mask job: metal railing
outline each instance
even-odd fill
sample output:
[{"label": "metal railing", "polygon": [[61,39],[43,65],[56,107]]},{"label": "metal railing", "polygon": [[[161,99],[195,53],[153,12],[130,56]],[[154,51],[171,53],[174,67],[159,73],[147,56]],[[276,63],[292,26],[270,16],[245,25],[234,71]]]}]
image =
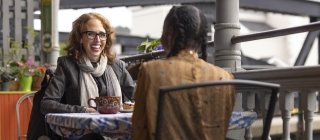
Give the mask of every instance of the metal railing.
[{"label": "metal railing", "polygon": [[[299,93],[300,101],[302,106],[300,112],[303,112],[303,116],[304,120],[299,120],[299,124],[303,126],[296,129],[302,134],[298,139],[313,140],[313,120],[314,112],[318,111],[318,106],[317,93],[320,89],[318,85],[320,81],[319,73],[320,71],[320,65],[315,67],[294,67],[281,69],[278,68],[274,69],[239,72],[234,72],[236,79],[246,79],[271,82],[281,84],[281,90],[279,102],[282,117],[283,121],[282,130],[283,128],[282,139],[285,140],[290,140],[290,120],[292,116],[291,111],[294,107],[294,97],[293,93],[295,92]],[[305,25],[281,29],[273,30],[250,34],[245,35],[241,35],[235,36],[231,38],[231,43],[235,44],[236,43],[251,41],[281,36],[310,31],[315,31],[320,30],[320,22],[315,22]],[[250,137],[246,139],[251,139]]]},{"label": "metal railing", "polygon": [[275,37],[287,35],[304,32],[311,31],[320,30],[320,22],[315,22],[306,25],[293,27],[289,28],[279,29],[274,30],[266,31],[244,35],[234,36],[231,40],[231,41],[233,44],[238,43],[263,39]]},{"label": "metal railing", "polygon": [[[314,126],[313,128],[314,113],[318,110],[318,102],[317,97],[320,90],[320,66],[298,66],[300,67],[280,68],[276,68],[260,70],[254,70],[238,72],[233,72],[236,79],[241,79],[254,80],[268,82],[277,83],[281,85],[280,91],[279,108],[281,112],[282,124],[282,140],[291,140],[290,135],[292,127],[290,125],[290,121],[292,117],[291,111],[293,110],[295,102],[294,97],[294,93],[299,93],[301,98],[299,102],[301,102],[302,109],[304,121],[298,123],[303,126],[298,128],[302,135],[298,138],[309,140],[313,139]],[[320,22],[315,22],[306,25],[288,28],[267,31],[245,35],[240,35],[232,37],[231,40],[232,43],[237,43],[256,40],[287,35],[291,34],[304,32],[311,31],[320,30]],[[120,58],[124,61],[128,63],[133,63],[146,61],[154,59],[165,58],[165,51],[159,51],[150,53],[131,56]],[[253,139],[251,130],[246,130],[245,135],[245,139]],[[252,105],[248,105],[252,107],[244,106],[244,108],[253,110]],[[212,41],[207,43],[211,45],[215,43]]]},{"label": "metal railing", "polygon": [[139,63],[150,60],[154,59],[158,59],[166,57],[165,56],[165,52],[163,51],[157,51],[153,52],[142,54],[128,56],[122,57],[120,59],[128,64],[133,63],[137,63],[137,62]]},{"label": "metal railing", "polygon": [[[284,68],[280,68],[265,70],[254,70],[250,71],[238,72],[233,73],[236,79],[242,79],[262,81],[268,82],[277,83],[281,85],[280,91],[279,104],[279,110],[280,108],[283,123],[282,124],[282,140],[291,140],[290,135],[292,127],[290,127],[290,121],[292,117],[292,113],[291,112],[294,108],[294,102],[295,104],[294,94],[298,92],[301,98],[299,102],[301,102],[302,110],[304,116],[304,120],[300,123],[304,126],[300,128],[303,136],[297,139],[301,139],[312,140],[313,138],[314,126],[313,128],[314,113],[318,111],[318,107],[317,92],[320,91],[320,66],[300,66],[296,67]],[[319,124],[319,122],[316,123]]]}]

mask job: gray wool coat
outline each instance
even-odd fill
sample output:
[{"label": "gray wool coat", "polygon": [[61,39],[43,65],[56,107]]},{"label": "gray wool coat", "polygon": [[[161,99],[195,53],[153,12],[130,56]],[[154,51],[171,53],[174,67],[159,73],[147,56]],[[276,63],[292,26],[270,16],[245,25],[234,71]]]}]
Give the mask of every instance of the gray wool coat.
[{"label": "gray wool coat", "polygon": [[[40,105],[40,109],[43,114],[52,113],[78,113],[85,112],[85,107],[81,106],[80,94],[79,77],[80,70],[76,62],[71,57],[67,56],[63,56],[58,58],[58,64],[53,78],[50,82],[41,101]],[[124,62],[120,60],[116,59],[111,65],[119,81],[122,93],[123,98],[123,102],[131,100],[133,98],[133,94],[135,83],[131,77],[128,71],[126,70]]]}]

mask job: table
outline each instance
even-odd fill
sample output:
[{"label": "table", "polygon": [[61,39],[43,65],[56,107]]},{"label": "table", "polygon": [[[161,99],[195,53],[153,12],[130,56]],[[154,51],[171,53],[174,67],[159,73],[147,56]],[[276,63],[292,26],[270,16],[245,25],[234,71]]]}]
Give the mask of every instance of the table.
[{"label": "table", "polygon": [[[121,137],[121,139],[131,139],[132,127],[131,119],[132,117],[132,113],[103,114],[95,113],[51,113],[46,115],[46,121],[54,132],[61,136],[69,138],[76,139],[86,134],[94,132],[94,133],[98,133],[105,136],[112,137]],[[229,126],[229,130],[234,129],[239,129],[244,128],[250,126],[254,122],[258,115],[254,112],[233,112],[230,121]]]},{"label": "table", "polygon": [[132,127],[131,119],[132,117],[132,113],[124,113],[110,114],[88,113],[51,113],[46,115],[46,121],[54,132],[61,136],[69,138],[76,139],[86,134],[94,132],[100,134],[104,136],[113,137],[120,137],[123,139],[130,139],[131,135]]}]

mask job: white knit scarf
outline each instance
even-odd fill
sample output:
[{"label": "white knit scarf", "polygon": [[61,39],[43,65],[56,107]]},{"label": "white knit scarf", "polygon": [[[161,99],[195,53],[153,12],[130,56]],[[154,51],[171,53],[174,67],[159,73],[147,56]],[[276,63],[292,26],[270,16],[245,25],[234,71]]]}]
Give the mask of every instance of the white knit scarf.
[{"label": "white knit scarf", "polygon": [[[118,80],[111,66],[107,64],[108,60],[107,57],[106,57],[102,55],[96,67],[94,68],[89,58],[85,57],[83,59],[82,58],[78,64],[80,68],[80,79],[81,105],[89,108],[88,99],[93,98],[99,97],[99,93],[97,85],[92,75],[95,77],[99,77],[103,75],[106,70],[106,76],[108,81],[106,82],[111,84],[111,86],[107,86],[108,88],[112,88],[111,93],[108,93],[108,96],[120,96],[121,98],[121,104],[122,102],[122,97],[120,85]],[[97,106],[93,103],[90,103],[91,106]]]}]

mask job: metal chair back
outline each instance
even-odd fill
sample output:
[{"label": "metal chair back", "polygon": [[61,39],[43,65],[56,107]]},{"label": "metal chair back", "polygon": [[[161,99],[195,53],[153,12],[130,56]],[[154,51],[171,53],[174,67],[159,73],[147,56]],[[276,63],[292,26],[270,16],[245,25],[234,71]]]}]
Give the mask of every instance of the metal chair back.
[{"label": "metal chair back", "polygon": [[[249,80],[222,80],[218,81],[214,80],[216,81],[197,82],[199,83],[186,84],[173,86],[166,86],[160,87],[159,92],[158,109],[156,127],[156,140],[166,139],[160,134],[162,129],[163,125],[166,125],[163,121],[166,112],[164,112],[164,102],[170,93],[171,94],[176,94],[180,92],[173,92],[175,91],[179,91],[189,89],[202,88],[206,87],[217,86],[234,85],[237,90],[247,90],[254,89],[256,90],[260,88],[263,89],[267,89],[271,90],[271,95],[268,110],[265,116],[263,124],[263,130],[261,138],[263,140],[267,140],[269,136],[270,129],[273,116],[275,109],[276,102],[278,98],[278,93],[280,86],[279,84]],[[223,107],[223,105],[220,106]]]},{"label": "metal chair back", "polygon": [[[26,139],[27,135],[25,133],[24,136],[21,132],[21,127],[20,112],[20,105],[25,101],[29,101],[29,103],[32,107],[33,103],[33,100],[32,99],[35,94],[36,93],[28,93],[30,94],[26,94],[20,97],[16,103],[16,110],[17,126],[17,134],[18,140],[19,140],[23,137],[25,137]],[[31,108],[30,111],[31,113]]]}]

